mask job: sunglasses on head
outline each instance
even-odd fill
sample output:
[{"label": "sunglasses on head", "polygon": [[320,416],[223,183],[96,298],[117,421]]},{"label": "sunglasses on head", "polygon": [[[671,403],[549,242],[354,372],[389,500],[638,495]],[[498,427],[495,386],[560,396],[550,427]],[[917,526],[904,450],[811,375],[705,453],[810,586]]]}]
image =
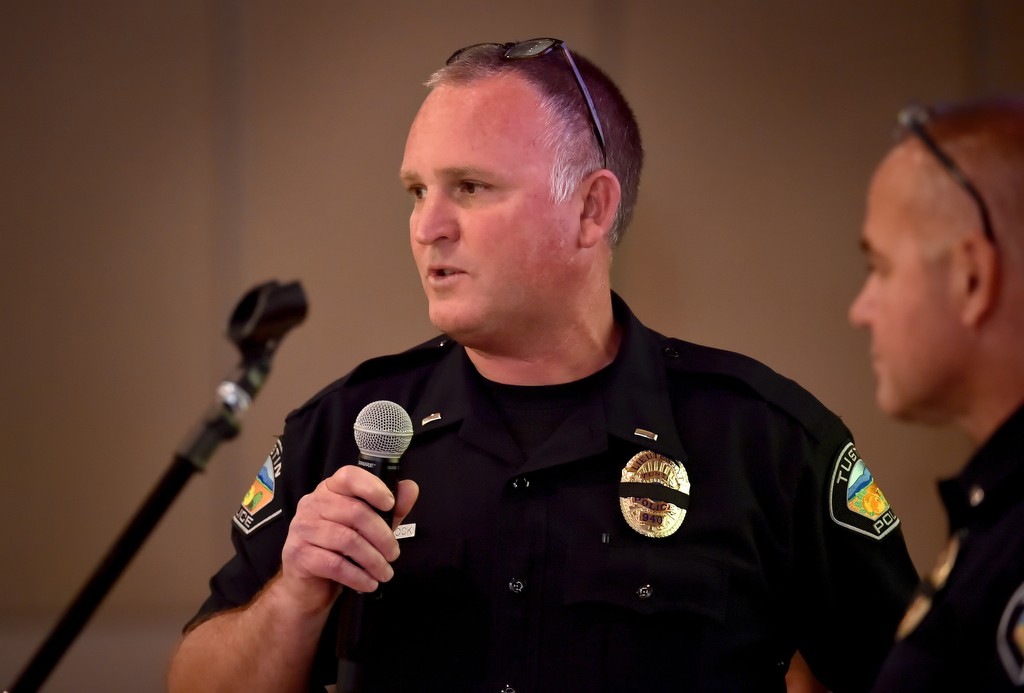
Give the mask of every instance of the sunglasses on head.
[{"label": "sunglasses on head", "polygon": [[464,52],[483,46],[496,46],[505,50],[501,57],[506,60],[528,59],[541,57],[557,50],[561,52],[569,66],[586,103],[592,125],[602,157],[602,167],[607,167],[606,145],[602,125],[590,93],[564,41],[553,38],[536,38],[523,41],[504,43],[486,43],[474,44],[455,51],[446,61],[447,65],[453,64]]},{"label": "sunglasses on head", "polygon": [[985,236],[994,246],[996,242],[987,205],[976,187],[956,163],[938,144],[928,132],[925,126],[932,118],[929,111],[917,105],[911,105],[901,110],[898,115],[898,123],[905,130],[920,140],[929,151],[953,178],[970,196],[975,203],[979,211]]}]

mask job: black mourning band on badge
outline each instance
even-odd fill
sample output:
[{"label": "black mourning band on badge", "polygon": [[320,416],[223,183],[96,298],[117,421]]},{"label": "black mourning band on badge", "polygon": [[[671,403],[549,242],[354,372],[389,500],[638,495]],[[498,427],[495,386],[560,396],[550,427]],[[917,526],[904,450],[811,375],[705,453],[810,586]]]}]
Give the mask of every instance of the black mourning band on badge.
[{"label": "black mourning band on badge", "polygon": [[684,510],[688,509],[690,494],[658,484],[635,482],[619,482],[619,497],[624,498],[646,498],[652,500],[671,503]]}]

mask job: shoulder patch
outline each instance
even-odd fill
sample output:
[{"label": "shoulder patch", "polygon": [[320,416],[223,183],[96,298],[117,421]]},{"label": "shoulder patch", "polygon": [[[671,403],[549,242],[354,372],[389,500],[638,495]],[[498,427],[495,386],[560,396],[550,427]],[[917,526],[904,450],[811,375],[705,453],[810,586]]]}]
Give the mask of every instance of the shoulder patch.
[{"label": "shoulder patch", "polygon": [[233,517],[234,524],[244,533],[248,535],[282,513],[281,507],[274,510],[269,507],[274,499],[277,478],[281,475],[283,448],[280,437],[278,437],[273,448],[263,464],[242,500],[240,507]]},{"label": "shoulder patch", "polygon": [[1011,597],[1001,617],[997,634],[997,647],[1000,659],[1012,685],[1019,686],[1024,684],[1024,583],[1022,583]]},{"label": "shoulder patch", "polygon": [[849,441],[836,459],[832,475],[829,494],[829,511],[834,522],[841,526],[874,539],[881,539],[899,525],[899,520],[891,508],[853,444]]}]

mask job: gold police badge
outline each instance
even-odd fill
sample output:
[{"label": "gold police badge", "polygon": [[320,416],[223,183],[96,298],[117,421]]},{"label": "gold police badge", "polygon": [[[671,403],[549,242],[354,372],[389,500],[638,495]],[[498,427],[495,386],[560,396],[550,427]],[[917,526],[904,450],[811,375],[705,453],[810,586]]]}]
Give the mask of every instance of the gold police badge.
[{"label": "gold police badge", "polygon": [[642,535],[654,538],[668,537],[677,531],[685,518],[689,502],[690,484],[686,470],[681,463],[650,451],[643,451],[634,456],[622,470],[619,488],[620,506],[623,516],[630,527]]}]

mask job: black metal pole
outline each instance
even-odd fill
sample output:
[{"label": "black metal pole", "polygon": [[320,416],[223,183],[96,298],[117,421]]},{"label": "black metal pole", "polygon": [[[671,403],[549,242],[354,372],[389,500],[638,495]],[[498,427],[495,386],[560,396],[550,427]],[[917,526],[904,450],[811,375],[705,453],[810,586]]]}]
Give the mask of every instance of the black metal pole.
[{"label": "black metal pole", "polygon": [[185,459],[176,457],[163,477],[63,615],[55,627],[10,689],[10,693],[32,693],[40,688],[148,536],[196,469]]},{"label": "black metal pole", "polygon": [[187,437],[174,456],[170,466],[19,676],[5,693],[35,693],[43,684],[193,474],[204,469],[213,453],[221,442],[234,438],[240,430],[240,415],[247,410],[269,373],[271,358],[285,333],[305,318],[307,308],[304,293],[297,283],[282,286],[275,282],[268,282],[249,291],[238,304],[229,321],[228,334],[243,354],[242,364],[217,388],[217,400],[203,417],[194,433]]}]

